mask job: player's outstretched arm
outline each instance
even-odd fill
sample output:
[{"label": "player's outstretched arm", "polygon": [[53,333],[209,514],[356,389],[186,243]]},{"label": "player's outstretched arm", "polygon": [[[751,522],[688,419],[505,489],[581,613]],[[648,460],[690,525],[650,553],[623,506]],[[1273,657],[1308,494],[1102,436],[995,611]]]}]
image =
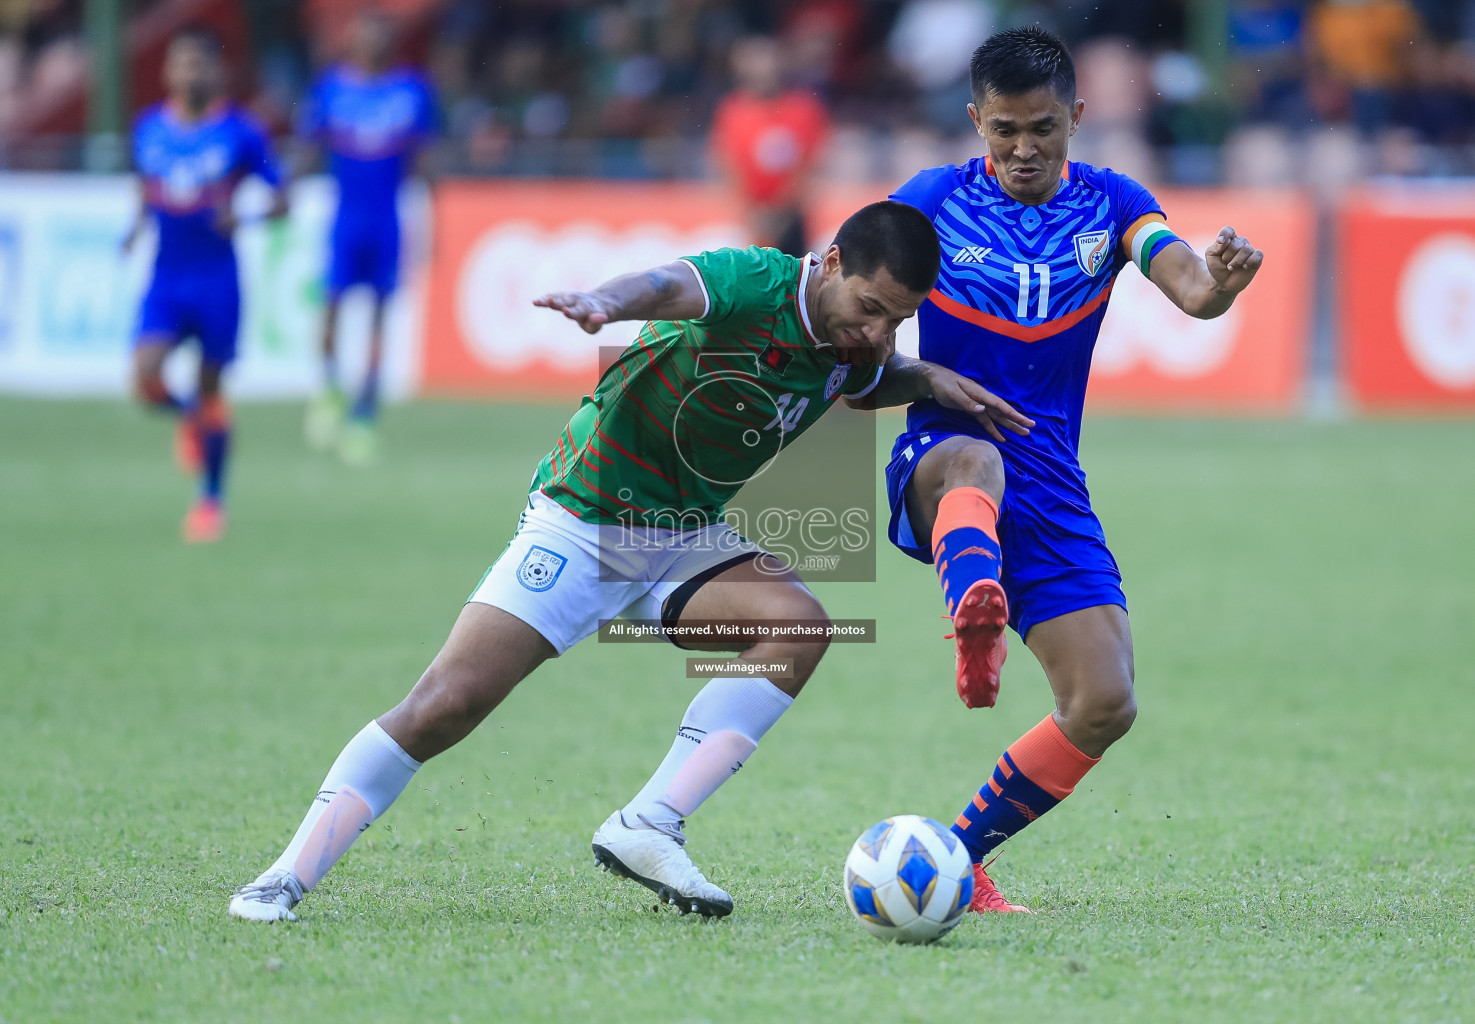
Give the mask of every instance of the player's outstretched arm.
[{"label": "player's outstretched arm", "polygon": [[534,305],[559,311],[576,322],[589,334],[596,333],[606,323],[622,320],[686,320],[700,318],[707,313],[707,299],[694,269],[682,260],[646,271],[619,276],[588,292],[558,292],[546,294],[533,300]]},{"label": "player's outstretched arm", "polygon": [[1248,286],[1262,265],[1264,256],[1248,239],[1237,235],[1233,227],[1226,225],[1201,257],[1185,245],[1169,245],[1151,258],[1150,279],[1177,307],[1195,318],[1208,319],[1222,315],[1232,304],[1237,295]]},{"label": "player's outstretched arm", "polygon": [[1018,435],[1026,435],[1035,424],[1005,401],[976,382],[940,365],[894,353],[885,363],[881,378],[874,388],[862,397],[844,399],[854,409],[875,409],[929,400],[972,416],[980,422],[991,437],[1002,443],[1006,440],[1000,428]]}]

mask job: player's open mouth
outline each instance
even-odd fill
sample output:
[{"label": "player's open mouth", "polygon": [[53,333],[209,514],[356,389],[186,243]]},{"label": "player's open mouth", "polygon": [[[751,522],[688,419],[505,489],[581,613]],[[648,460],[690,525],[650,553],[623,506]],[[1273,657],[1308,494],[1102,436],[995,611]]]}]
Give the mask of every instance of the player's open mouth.
[{"label": "player's open mouth", "polygon": [[1029,180],[1039,175],[1041,169],[1033,167],[1026,167],[1011,169],[1010,174],[1014,177],[1022,179]]}]

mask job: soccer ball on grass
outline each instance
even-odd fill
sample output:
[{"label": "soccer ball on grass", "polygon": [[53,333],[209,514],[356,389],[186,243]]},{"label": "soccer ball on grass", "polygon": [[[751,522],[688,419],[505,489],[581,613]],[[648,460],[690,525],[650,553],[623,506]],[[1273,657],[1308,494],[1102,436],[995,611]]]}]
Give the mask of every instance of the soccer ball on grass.
[{"label": "soccer ball on grass", "polygon": [[942,937],[957,925],[970,905],[974,884],[971,857],[957,836],[937,821],[917,815],[897,815],[873,825],[857,839],[846,860],[844,875],[845,899],[856,918],[867,931],[883,940],[907,943],[927,943]]}]

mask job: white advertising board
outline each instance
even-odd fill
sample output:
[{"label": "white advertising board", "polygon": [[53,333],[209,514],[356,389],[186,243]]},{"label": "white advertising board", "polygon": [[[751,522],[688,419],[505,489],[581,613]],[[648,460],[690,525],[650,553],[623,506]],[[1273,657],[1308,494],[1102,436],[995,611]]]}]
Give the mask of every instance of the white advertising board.
[{"label": "white advertising board", "polygon": [[[63,396],[120,396],[129,393],[129,355],[140,303],[152,271],[155,238],[150,230],[128,256],[119,248],[139,201],[135,179],[123,176],[0,174],[0,392]],[[242,288],[241,354],[229,373],[227,391],[235,398],[290,398],[308,395],[319,383],[318,353],[328,232],[337,197],[331,180],[313,177],[293,184],[290,216],[273,224],[251,219],[267,199],[261,183],[248,181],[237,196],[237,210],[246,221],[236,237]],[[391,304],[386,322],[385,395],[398,398],[414,389],[430,206],[424,188],[409,188],[400,202],[404,229],[404,285]],[[338,331],[346,381],[356,381],[366,347],[370,303],[361,288],[347,296]],[[168,367],[171,381],[186,388],[195,356],[187,342]]]}]

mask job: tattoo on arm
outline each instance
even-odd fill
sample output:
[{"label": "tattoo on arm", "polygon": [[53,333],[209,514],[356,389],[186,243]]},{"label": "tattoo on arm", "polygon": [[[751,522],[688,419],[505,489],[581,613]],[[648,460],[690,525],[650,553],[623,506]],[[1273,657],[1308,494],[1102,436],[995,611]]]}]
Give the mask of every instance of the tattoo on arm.
[{"label": "tattoo on arm", "polygon": [[705,305],[705,294],[697,291],[699,280],[689,266],[674,264],[624,274],[603,283],[590,293],[611,320],[688,319],[702,316]]},{"label": "tattoo on arm", "polygon": [[677,284],[670,274],[663,269],[658,268],[646,272],[644,276],[646,284],[650,287],[655,296],[659,300],[663,300],[671,295],[676,290]]},{"label": "tattoo on arm", "polygon": [[885,365],[881,380],[871,392],[859,399],[847,399],[847,404],[860,409],[875,409],[907,404],[932,398],[931,382],[927,376],[927,364],[920,360],[894,353]]}]

